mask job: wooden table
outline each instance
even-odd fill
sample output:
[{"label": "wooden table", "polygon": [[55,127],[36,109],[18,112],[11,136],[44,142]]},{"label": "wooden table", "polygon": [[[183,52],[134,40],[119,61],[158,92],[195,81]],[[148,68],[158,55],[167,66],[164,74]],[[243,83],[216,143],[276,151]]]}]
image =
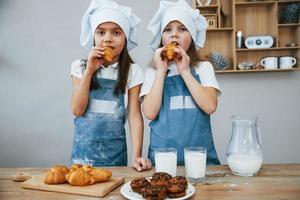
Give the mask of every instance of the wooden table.
[{"label": "wooden table", "polygon": [[[201,185],[195,185],[196,192],[192,198],[193,200],[212,199],[224,200],[247,199],[255,200],[260,199],[265,199],[269,200],[274,199],[278,199],[282,200],[286,199],[293,200],[300,200],[300,164],[267,164],[263,165],[258,175],[254,177],[241,177],[232,175],[228,166],[210,166],[207,168],[206,179],[206,183]],[[27,199],[33,200],[64,199],[68,200],[95,199],[100,199],[91,197],[67,194],[34,190],[22,189],[18,183],[11,180],[11,176],[19,172],[27,172],[33,175],[37,175],[44,174],[47,169],[43,168],[0,168],[0,200],[10,200]],[[152,175],[154,169],[144,172],[137,172],[133,169],[129,167],[117,167],[111,169],[116,177],[117,176],[124,177],[126,182],[131,180],[136,177],[141,176],[147,177]],[[119,187],[102,199],[118,200],[125,199],[120,193],[120,187]],[[177,174],[180,175],[184,175],[184,167],[178,167]]]}]

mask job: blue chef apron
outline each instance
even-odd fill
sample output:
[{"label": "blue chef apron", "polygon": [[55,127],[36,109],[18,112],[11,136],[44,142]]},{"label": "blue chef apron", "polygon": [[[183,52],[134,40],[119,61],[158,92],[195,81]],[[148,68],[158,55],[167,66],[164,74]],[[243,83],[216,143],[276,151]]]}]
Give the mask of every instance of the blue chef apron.
[{"label": "blue chef apron", "polygon": [[126,112],[124,104],[124,94],[114,95],[114,89],[116,82],[116,80],[97,78],[97,80],[100,84],[100,88],[96,89],[90,91],[88,107],[84,115],[80,117],[76,117],[74,120],[75,126],[75,133],[71,161],[73,163],[83,163],[90,164],[93,166],[127,166],[127,153],[126,138],[124,126],[125,122],[125,116]]},{"label": "blue chef apron", "polygon": [[[207,148],[207,165],[213,165],[220,164],[216,152],[214,145],[211,131],[210,116],[197,106],[192,97],[185,83],[180,75],[174,75],[176,76],[166,77],[164,82],[164,86],[162,103],[159,115],[150,123],[151,130],[150,143],[148,154],[148,156],[154,164],[154,150],[157,148],[177,148],[177,165],[184,165],[184,147],[192,147],[201,146]],[[195,73],[195,69],[193,67],[191,71],[195,79],[200,82],[199,76]]]}]

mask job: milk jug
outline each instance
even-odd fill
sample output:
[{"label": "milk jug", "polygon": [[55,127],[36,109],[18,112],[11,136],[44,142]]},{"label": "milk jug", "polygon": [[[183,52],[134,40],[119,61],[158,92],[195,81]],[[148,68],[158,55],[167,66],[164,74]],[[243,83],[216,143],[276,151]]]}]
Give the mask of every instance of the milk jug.
[{"label": "milk jug", "polygon": [[255,176],[258,172],[262,164],[263,160],[263,156],[261,144],[261,139],[260,135],[258,131],[257,122],[257,118],[255,117],[238,116],[234,115],[236,116],[232,116],[232,133],[229,144],[227,150],[227,161],[230,168],[233,174],[243,176]]}]

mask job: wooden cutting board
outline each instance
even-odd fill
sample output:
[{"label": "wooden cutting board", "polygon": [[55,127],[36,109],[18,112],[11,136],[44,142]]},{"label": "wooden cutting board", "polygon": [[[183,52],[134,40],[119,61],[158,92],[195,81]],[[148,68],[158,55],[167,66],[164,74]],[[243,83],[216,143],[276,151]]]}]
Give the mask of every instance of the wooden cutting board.
[{"label": "wooden cutting board", "polygon": [[112,177],[109,181],[88,186],[72,186],[68,184],[49,185],[44,183],[43,180],[44,180],[44,176],[40,175],[35,175],[37,176],[32,176],[32,178],[20,184],[22,188],[49,191],[66,193],[82,195],[88,196],[99,197],[103,197],[116,188],[120,185],[124,183],[124,178],[116,178]]}]

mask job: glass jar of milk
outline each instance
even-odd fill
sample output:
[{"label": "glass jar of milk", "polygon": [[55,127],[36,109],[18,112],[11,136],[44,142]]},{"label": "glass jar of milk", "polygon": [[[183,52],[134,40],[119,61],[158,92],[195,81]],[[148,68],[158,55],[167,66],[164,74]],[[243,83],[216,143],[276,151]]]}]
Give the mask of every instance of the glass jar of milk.
[{"label": "glass jar of milk", "polygon": [[227,161],[230,168],[233,174],[243,176],[255,176],[258,172],[261,167],[263,160],[263,156],[261,144],[261,137],[258,131],[257,121],[257,117],[253,117],[239,116],[234,115],[232,118],[232,133],[229,144],[227,150]]}]

